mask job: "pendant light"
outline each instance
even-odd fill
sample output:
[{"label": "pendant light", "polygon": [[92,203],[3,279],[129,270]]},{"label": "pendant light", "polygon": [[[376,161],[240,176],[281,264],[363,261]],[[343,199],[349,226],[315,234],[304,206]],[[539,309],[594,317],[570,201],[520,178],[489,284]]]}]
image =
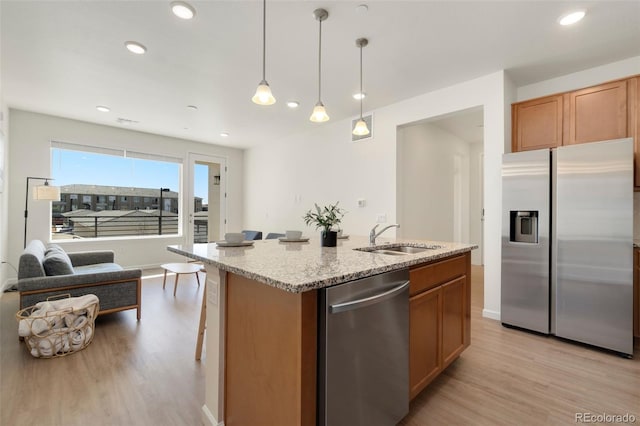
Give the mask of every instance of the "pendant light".
[{"label": "pendant light", "polygon": [[274,104],[276,100],[272,93],[268,83],[267,82],[265,77],[266,61],[266,0],[263,0],[263,56],[262,79],[252,99],[253,102],[259,105],[264,105],[266,106]]},{"label": "pendant light", "polygon": [[328,12],[324,9],[315,9],[313,13],[315,18],[315,19],[319,21],[319,33],[318,78],[318,101],[316,104],[310,117],[311,122],[324,122],[329,120],[329,116],[327,115],[326,110],[321,100],[321,54],[322,22],[328,18]]},{"label": "pendant light", "polygon": [[360,93],[360,118],[357,122],[352,132],[355,136],[364,136],[369,134],[370,132],[365,121],[364,122],[362,110],[363,99],[362,76],[362,49],[368,45],[368,40],[365,38],[360,38],[356,40],[356,45],[360,51]]}]

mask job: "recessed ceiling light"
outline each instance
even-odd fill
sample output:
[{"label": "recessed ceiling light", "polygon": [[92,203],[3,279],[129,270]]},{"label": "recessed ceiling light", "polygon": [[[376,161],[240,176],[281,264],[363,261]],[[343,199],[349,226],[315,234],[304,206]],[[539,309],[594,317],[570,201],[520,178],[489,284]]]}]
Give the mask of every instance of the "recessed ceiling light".
[{"label": "recessed ceiling light", "polygon": [[559,24],[565,26],[571,25],[574,24],[583,19],[586,14],[586,10],[578,10],[580,11],[575,11],[561,16],[558,20]]},{"label": "recessed ceiling light", "polygon": [[110,112],[110,108],[106,106],[98,105],[100,106],[96,106],[96,109],[101,112]]},{"label": "recessed ceiling light", "polygon": [[198,108],[198,107],[194,105],[188,105],[187,108],[194,111],[199,109]]},{"label": "recessed ceiling light", "polygon": [[146,51],[146,47],[139,43],[134,41],[126,41],[125,44],[126,48],[131,52],[137,54],[144,54]]},{"label": "recessed ceiling light", "polygon": [[355,93],[354,95],[353,93],[353,98],[356,100],[358,100],[366,98],[366,93]]},{"label": "recessed ceiling light", "polygon": [[229,136],[229,133],[227,132],[222,132],[221,131],[220,136],[225,138]]},{"label": "recessed ceiling light", "polygon": [[368,6],[365,4],[361,4],[356,7],[356,12],[361,15],[363,15],[367,13],[368,11]]},{"label": "recessed ceiling light", "polygon": [[179,18],[187,20],[192,19],[195,15],[195,10],[192,6],[185,2],[181,1],[175,1],[171,3],[171,9],[175,16],[179,17]]},{"label": "recessed ceiling light", "polygon": [[300,102],[291,100],[292,101],[287,101],[287,103],[286,103],[288,107],[293,109],[298,107]]}]

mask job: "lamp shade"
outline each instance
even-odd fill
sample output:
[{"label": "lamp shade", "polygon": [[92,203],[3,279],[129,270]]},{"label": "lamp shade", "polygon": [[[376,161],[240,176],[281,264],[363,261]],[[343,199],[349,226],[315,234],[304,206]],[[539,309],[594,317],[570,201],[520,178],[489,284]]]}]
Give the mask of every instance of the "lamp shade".
[{"label": "lamp shade", "polygon": [[270,88],[268,84],[265,80],[262,80],[259,85],[252,99],[253,102],[259,105],[273,105],[276,101],[275,97],[273,96]]},{"label": "lamp shade", "polygon": [[354,128],[352,133],[355,135],[360,136],[364,136],[369,134],[370,132],[365,121],[361,118],[362,119],[358,120]]},{"label": "lamp shade", "polygon": [[330,119],[322,102],[318,102],[315,106],[312,113],[310,117],[310,121],[315,122],[324,122],[329,120]]},{"label": "lamp shade", "polygon": [[37,186],[33,188],[33,198],[37,200],[41,200],[60,201],[60,188],[56,186],[52,186],[47,184],[43,185]]}]

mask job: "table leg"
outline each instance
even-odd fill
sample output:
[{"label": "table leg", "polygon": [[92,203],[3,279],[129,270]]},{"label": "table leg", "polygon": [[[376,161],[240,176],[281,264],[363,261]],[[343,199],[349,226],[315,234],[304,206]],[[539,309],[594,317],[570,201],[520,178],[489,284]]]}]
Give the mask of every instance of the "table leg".
[{"label": "table leg", "polygon": [[197,281],[198,287],[200,287],[200,282],[198,274],[198,272],[195,272],[195,274]]},{"label": "table leg", "polygon": [[174,297],[176,296],[176,292],[177,288],[178,280],[180,274],[178,273],[176,273],[174,287],[174,291],[173,295]]},{"label": "table leg", "polygon": [[167,274],[167,270],[165,268],[164,272],[163,285],[163,291],[165,288]]}]

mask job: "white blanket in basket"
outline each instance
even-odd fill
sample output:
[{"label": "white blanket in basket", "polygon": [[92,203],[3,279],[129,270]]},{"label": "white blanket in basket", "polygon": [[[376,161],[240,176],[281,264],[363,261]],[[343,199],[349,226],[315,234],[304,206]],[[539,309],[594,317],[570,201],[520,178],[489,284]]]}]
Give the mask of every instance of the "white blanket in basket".
[{"label": "white blanket in basket", "polygon": [[[48,357],[56,353],[79,349],[92,338],[93,331],[91,326],[87,326],[87,308],[98,301],[98,297],[92,294],[82,296],[52,301],[46,301],[37,303],[30,316],[19,321],[18,330],[19,336],[32,339],[30,340],[31,352],[33,356],[41,356]],[[58,338],[54,339],[33,339],[47,336],[55,331]]]}]

